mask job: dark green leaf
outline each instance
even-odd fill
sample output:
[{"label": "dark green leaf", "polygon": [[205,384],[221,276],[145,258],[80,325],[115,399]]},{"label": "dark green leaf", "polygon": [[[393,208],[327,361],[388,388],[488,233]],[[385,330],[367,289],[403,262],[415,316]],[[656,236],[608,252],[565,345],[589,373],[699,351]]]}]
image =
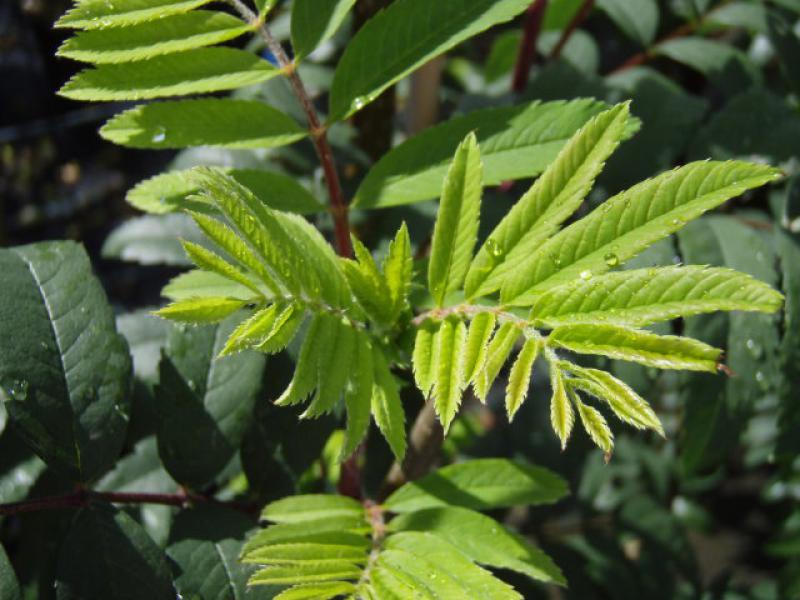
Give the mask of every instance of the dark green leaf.
[{"label": "dark green leaf", "polygon": [[295,0],[292,5],[291,31],[293,48],[297,60],[306,56],[335,33],[349,13],[356,0]]}]

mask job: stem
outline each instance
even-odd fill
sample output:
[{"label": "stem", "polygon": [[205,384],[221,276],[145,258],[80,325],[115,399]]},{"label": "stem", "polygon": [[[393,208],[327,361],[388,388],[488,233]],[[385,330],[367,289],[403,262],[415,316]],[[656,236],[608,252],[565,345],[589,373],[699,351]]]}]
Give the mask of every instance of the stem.
[{"label": "stem", "polygon": [[520,46],[514,73],[512,84],[512,92],[522,92],[527,85],[531,66],[536,53],[536,49],[538,38],[540,33],[544,15],[548,4],[548,0],[535,0],[527,10],[523,36]]},{"label": "stem", "polygon": [[588,16],[594,6],[595,0],[585,0],[561,35],[557,43],[549,55],[549,60],[557,59],[560,55],[564,47],[574,32]]},{"label": "stem", "polygon": [[74,493],[34,499],[0,505],[0,515],[12,515],[51,509],[78,508],[87,506],[93,501],[97,501],[121,504],[156,504],[182,507],[191,504],[215,504],[228,506],[237,510],[250,513],[253,507],[237,502],[224,502],[205,496],[184,491],[172,494],[144,493],[102,492],[83,489],[78,489]]},{"label": "stem", "polygon": [[335,242],[338,255],[351,258],[353,254],[350,237],[348,210],[331,147],[327,139],[327,129],[321,123],[316,110],[297,71],[297,64],[288,58],[280,43],[273,37],[268,27],[259,16],[240,0],[227,0],[248,23],[254,26],[275,58],[289,82],[305,114],[313,143],[323,169],[330,199],[329,211],[333,219]]}]

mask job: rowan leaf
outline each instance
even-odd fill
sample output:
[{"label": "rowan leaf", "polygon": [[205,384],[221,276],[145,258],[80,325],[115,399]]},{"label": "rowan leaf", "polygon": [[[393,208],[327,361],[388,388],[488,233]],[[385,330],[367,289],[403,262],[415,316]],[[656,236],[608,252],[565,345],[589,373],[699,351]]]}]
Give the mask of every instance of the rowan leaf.
[{"label": "rowan leaf", "polygon": [[55,23],[55,27],[60,28],[94,29],[129,25],[159,19],[174,14],[184,13],[211,2],[211,0],[129,0],[110,2],[103,0],[78,0],[73,8],[68,11]]},{"label": "rowan leaf", "polygon": [[245,306],[246,302],[236,298],[216,297],[204,297],[202,298],[191,298],[174,302],[152,313],[158,316],[180,322],[193,324],[218,323],[239,310]]},{"label": "rowan leaf", "polygon": [[292,5],[291,24],[291,37],[296,60],[301,59],[309,54],[322,43],[335,34],[344,21],[356,0],[295,0]]},{"label": "rowan leaf", "polygon": [[466,325],[459,319],[450,318],[441,323],[434,337],[435,366],[434,383],[431,395],[435,410],[446,434],[456,414],[461,402],[464,388],[466,384],[464,374],[464,358],[466,339]]},{"label": "rowan leaf", "polygon": [[566,448],[567,441],[570,436],[574,423],[574,413],[567,392],[563,375],[557,364],[551,362],[550,367],[550,374],[552,393],[550,404],[550,409],[551,425],[559,438],[561,443],[562,450]]},{"label": "rowan leaf", "polygon": [[536,338],[527,338],[511,368],[506,389],[505,405],[509,420],[512,420],[515,414],[522,404],[527,396],[534,363],[541,345],[541,341]]},{"label": "rowan leaf", "polygon": [[470,323],[465,345],[464,366],[464,385],[467,386],[478,376],[479,371],[486,359],[486,354],[489,342],[496,325],[496,317],[494,313],[490,312],[481,312],[473,317]]},{"label": "rowan leaf", "polygon": [[519,328],[514,322],[505,322],[495,332],[487,348],[485,360],[473,382],[473,387],[477,397],[485,403],[489,389],[505,363],[521,333]]}]

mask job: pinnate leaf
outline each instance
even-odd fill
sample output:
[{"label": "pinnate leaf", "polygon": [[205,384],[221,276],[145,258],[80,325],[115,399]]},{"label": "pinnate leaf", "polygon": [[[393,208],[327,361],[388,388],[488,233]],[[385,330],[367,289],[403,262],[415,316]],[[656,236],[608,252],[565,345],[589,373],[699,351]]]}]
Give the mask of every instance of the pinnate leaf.
[{"label": "pinnate leaf", "polygon": [[353,6],[356,0],[297,0],[292,4],[291,27],[292,44],[296,59],[300,59],[308,55],[317,47],[333,35],[341,25]]},{"label": "pinnate leaf", "polygon": [[55,27],[86,29],[94,29],[134,24],[162,18],[174,14],[184,13],[208,3],[212,0],[116,0],[112,2],[105,0],[78,0],[75,5],[56,22]]},{"label": "pinnate leaf", "polygon": [[509,420],[513,419],[515,414],[522,404],[527,396],[529,386],[532,373],[532,369],[542,342],[536,338],[528,338],[525,342],[511,368],[506,391],[505,405]]}]

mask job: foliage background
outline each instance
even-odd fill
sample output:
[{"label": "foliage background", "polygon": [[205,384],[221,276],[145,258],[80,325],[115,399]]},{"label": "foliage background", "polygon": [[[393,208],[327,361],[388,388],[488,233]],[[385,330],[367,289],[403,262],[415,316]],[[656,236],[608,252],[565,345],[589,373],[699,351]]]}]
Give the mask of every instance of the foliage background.
[{"label": "foliage background", "polygon": [[[741,157],[780,165],[789,175],[783,184],[759,191],[694,224],[635,261],[637,266],[673,262],[712,263],[738,268],[785,290],[788,310],[782,317],[725,315],[676,323],[676,329],[727,348],[733,378],[653,372],[624,364],[612,367],[656,407],[668,430],[667,440],[619,428],[614,458],[609,465],[581,433],[563,453],[548,428],[546,374],[536,373],[530,399],[508,426],[498,399],[487,407],[472,405],[453,427],[444,449],[446,458],[516,456],[553,469],[568,479],[573,495],[554,506],[494,514],[537,539],[563,569],[571,587],[560,592],[509,577],[527,597],[610,598],[775,598],[800,597],[800,465],[797,460],[800,418],[793,387],[800,369],[800,334],[797,325],[800,296],[800,108],[800,5],[795,0],[714,2],[710,0],[600,0],[556,59],[551,50],[581,2],[551,0],[539,41],[540,57],[525,88],[514,96],[508,91],[521,33],[521,19],[473,39],[440,62],[442,77],[434,100],[438,120],[477,108],[533,99],[548,100],[592,96],[614,103],[629,98],[643,129],[613,156],[590,200],[596,203],[640,180],[692,159]],[[68,6],[62,1],[16,0],[0,5],[0,74],[5,83],[0,101],[0,244],[14,245],[47,239],[77,239],[85,244],[132,347],[139,379],[125,463],[106,476],[108,488],[167,492],[176,489],[155,454],[153,392],[159,347],[166,343],[166,328],[135,311],[161,304],[160,288],[187,264],[174,232],[189,225],[172,217],[143,217],[123,199],[130,186],[168,166],[221,162],[236,166],[267,165],[306,177],[311,188],[321,185],[310,146],[300,145],[272,152],[228,151],[143,152],[110,145],[97,137],[97,126],[123,106],[81,105],[53,95],[78,65],[52,56],[64,36],[50,25]],[[296,424],[296,415],[255,402],[253,423],[239,455],[212,486],[226,496],[260,504],[296,491],[325,491],[334,487],[338,472],[325,445],[338,423],[330,418]],[[424,113],[425,96],[408,80],[334,139],[349,197],[373,160],[408,131],[432,122]],[[3,519],[0,536],[28,597],[49,597],[70,512],[56,511]],[[0,437],[0,503],[64,491],[65,485],[6,430]],[[402,220],[408,221],[415,248],[424,247],[436,212],[434,201],[398,208],[353,214],[355,225],[368,247],[383,248]],[[167,546],[180,529],[172,508],[145,507],[131,511],[158,545]],[[317,54],[305,80],[315,92],[327,89],[333,61],[348,35],[344,31]],[[522,182],[489,191],[482,227],[491,228],[527,186]],[[263,368],[256,397],[277,396],[291,374],[291,358],[282,355]],[[368,485],[377,487],[390,462],[389,451],[374,434],[366,470]],[[291,113],[295,109],[284,82],[275,79],[247,91]],[[288,34],[288,22],[279,18],[273,29]],[[244,525],[232,515],[230,530],[239,531]],[[258,468],[247,468],[252,456],[259,456]],[[245,489],[242,466],[251,480]]]}]

